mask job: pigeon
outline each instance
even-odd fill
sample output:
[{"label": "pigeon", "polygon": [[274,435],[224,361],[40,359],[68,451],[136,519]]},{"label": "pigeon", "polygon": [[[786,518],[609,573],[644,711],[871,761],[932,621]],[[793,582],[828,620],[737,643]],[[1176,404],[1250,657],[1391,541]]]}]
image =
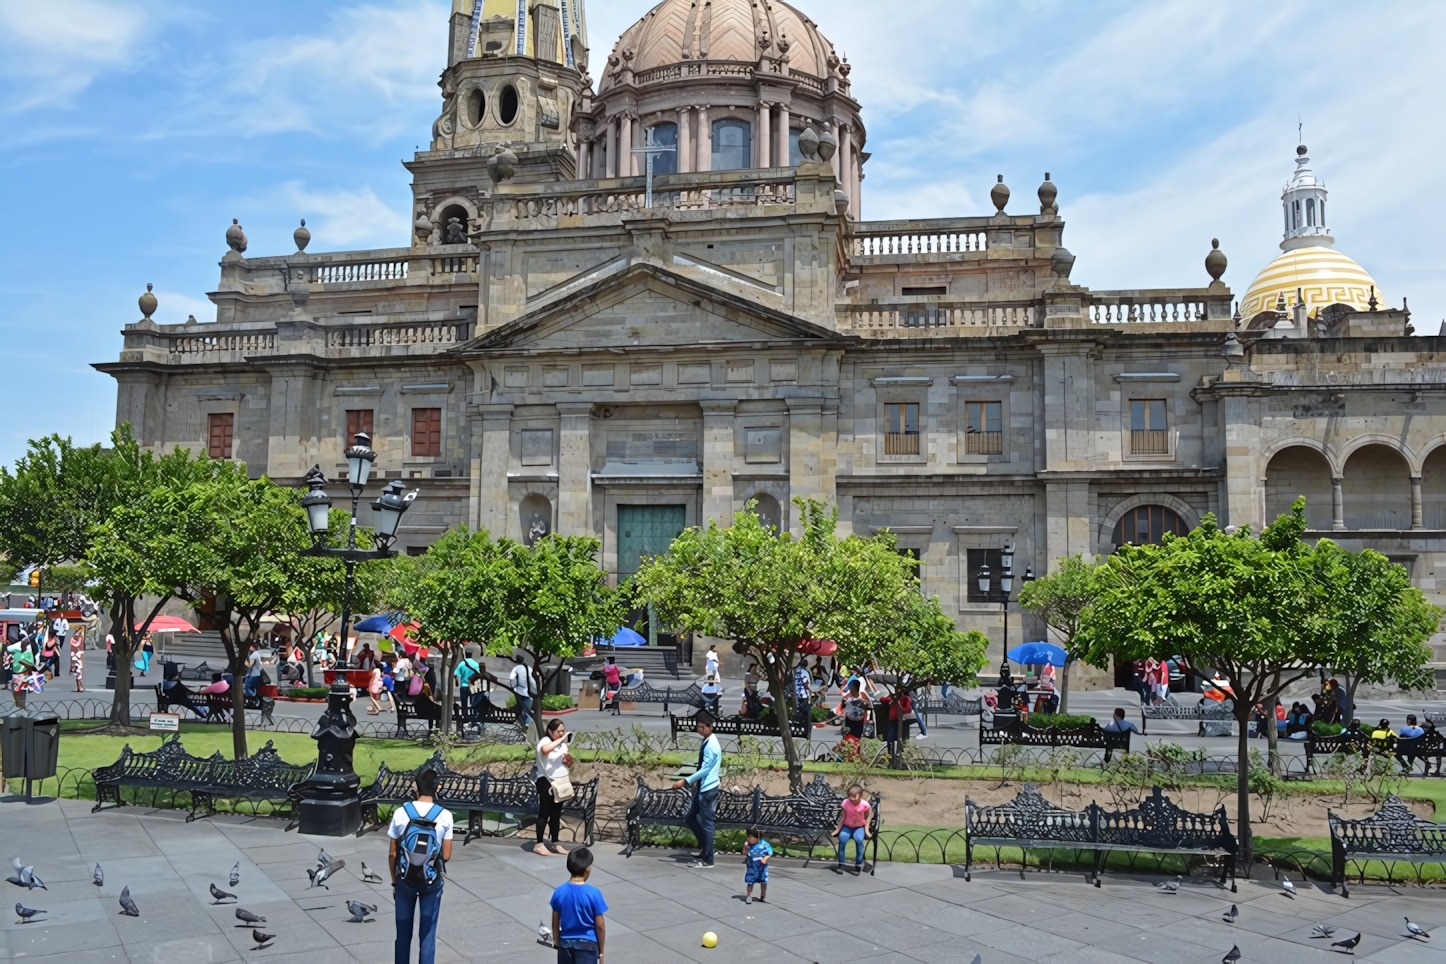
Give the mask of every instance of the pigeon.
[{"label": "pigeon", "polygon": [[324,865],[311,875],[311,882],[309,886],[314,887],[320,886],[329,889],[325,882],[346,866],[344,860],[334,860]]},{"label": "pigeon", "polygon": [[1285,876],[1283,874],[1281,880],[1283,891],[1287,896],[1294,900],[1296,892],[1294,884]]},{"label": "pigeon", "polygon": [[369,869],[363,860],[360,865],[364,882],[371,882],[382,883],[383,879],[381,875]]},{"label": "pigeon", "polygon": [[121,913],[126,916],[139,917],[139,912],[138,907],[131,897],[128,885],[122,889],[118,899],[122,909]]},{"label": "pigeon", "polygon": [[1410,921],[1407,916],[1405,923],[1406,928],[1411,937],[1416,938],[1416,937],[1429,939],[1431,935],[1418,925]]},{"label": "pigeon", "polygon": [[333,859],[323,848],[319,850],[317,865],[319,869],[325,867],[333,862]]},{"label": "pigeon", "polygon": [[982,964],[982,959],[980,954],[976,954],[971,964]]},{"label": "pigeon", "polygon": [[18,857],[13,859],[13,866],[14,870],[10,876],[6,878],[7,882],[20,886],[27,886],[26,869]]},{"label": "pigeon", "polygon": [[1226,953],[1222,960],[1222,964],[1233,964],[1241,959],[1242,955],[1237,945],[1233,945],[1230,951]]},{"label": "pigeon", "polygon": [[213,883],[209,885],[210,894],[213,898],[215,903],[219,903],[225,899],[236,899],[236,895],[221,890]]},{"label": "pigeon", "polygon": [[1223,915],[1222,919],[1227,923],[1233,924],[1236,920],[1239,914],[1238,907],[1233,903],[1229,911]]},{"label": "pigeon", "polygon": [[1171,894],[1177,893],[1182,881],[1182,877],[1178,875],[1173,881],[1167,881],[1156,884],[1157,888],[1161,889],[1165,892]]},{"label": "pigeon", "polygon": [[1360,942],[1362,937],[1362,933],[1357,933],[1354,937],[1348,938],[1332,943],[1331,947],[1340,947],[1346,949],[1347,952],[1353,955],[1354,949]]},{"label": "pigeon", "polygon": [[244,923],[236,926],[247,926],[266,922],[265,918],[256,915],[242,908],[237,907],[235,911],[235,917]]},{"label": "pigeon", "polygon": [[552,947],[552,931],[550,926],[544,921],[540,921],[537,930],[537,943]]},{"label": "pigeon", "polygon": [[266,945],[276,936],[264,933],[258,929],[253,929],[253,938],[256,942],[258,947],[254,949],[260,949]]},{"label": "pigeon", "polygon": [[241,874],[240,876],[240,866],[238,860],[233,866],[229,878],[229,886],[233,888],[238,887]]},{"label": "pigeon", "polygon": [[30,923],[35,915],[46,913],[44,910],[27,908],[18,901],[15,906],[17,915],[21,918],[20,923]]},{"label": "pigeon", "polygon": [[94,868],[92,881],[95,886],[102,887],[104,883],[104,874],[101,866],[98,862]]},{"label": "pigeon", "polygon": [[35,875],[33,866],[25,866],[18,857],[13,860],[14,873],[6,881],[32,890],[38,887],[42,889],[48,889],[41,879]]},{"label": "pigeon", "polygon": [[1328,938],[1334,935],[1337,928],[1333,925],[1330,925],[1323,922],[1317,922],[1314,926],[1311,936],[1313,938]]},{"label": "pigeon", "polygon": [[367,914],[376,912],[377,906],[355,901],[347,901],[347,909],[352,915],[348,922],[356,923],[363,922],[367,922]]}]

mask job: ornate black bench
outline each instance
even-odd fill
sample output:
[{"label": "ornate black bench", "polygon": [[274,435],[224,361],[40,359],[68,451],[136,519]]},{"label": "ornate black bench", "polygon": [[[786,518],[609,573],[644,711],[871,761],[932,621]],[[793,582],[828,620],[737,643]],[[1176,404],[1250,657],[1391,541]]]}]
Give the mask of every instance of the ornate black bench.
[{"label": "ornate black bench", "polygon": [[[230,723],[233,710],[232,696],[230,692],[224,693],[198,694],[208,709],[207,722],[222,723]],[[244,709],[260,711],[262,723],[274,723],[272,715],[276,701],[269,698],[257,695],[243,697]]]},{"label": "ornate black bench", "polygon": [[[1093,803],[1080,812],[1057,807],[1043,798],[1036,784],[1030,783],[1008,804],[981,806],[966,798],[966,881],[971,879],[974,846],[1017,847],[1023,851],[1049,849],[1089,851],[1097,853],[1091,878],[1098,888],[1109,852],[1200,855],[1222,857],[1221,886],[1229,879],[1231,892],[1235,892],[1235,856],[1239,850],[1223,806],[1211,813],[1196,813],[1177,808],[1157,786],[1137,808],[1126,811],[1107,811]],[[1024,875],[1023,859],[1019,874]]]},{"label": "ornate black bench", "polygon": [[[431,769],[438,775],[435,801],[450,810],[462,810],[468,813],[468,827],[463,844],[483,835],[483,821],[485,813],[505,813],[536,817],[539,809],[535,775],[504,777],[488,773],[464,774],[449,768],[439,750],[426,762],[413,770],[393,771],[382,761],[374,781],[360,792],[363,820],[358,835],[381,826],[379,806],[398,806],[416,798],[415,779],[420,770]],[[582,783],[574,783],[574,797],[563,804],[563,817],[573,817],[582,823],[584,844],[591,845],[595,837],[598,778]]]},{"label": "ornate black bench", "polygon": [[1441,760],[1446,757],[1446,739],[1439,731],[1431,730],[1421,737],[1411,738],[1397,737],[1395,743],[1396,754],[1404,772],[1409,773],[1414,769],[1414,765],[1417,760],[1425,761],[1425,769],[1429,770],[1429,761],[1434,759],[1437,763],[1437,770],[1439,775]]},{"label": "ornate black bench", "polygon": [[187,821],[214,814],[216,799],[290,800],[291,787],[310,776],[316,764],[297,765],[283,762],[270,740],[255,755],[239,760],[227,760],[218,752],[205,759],[187,754],[176,735],[166,741],[154,752],[136,752],[127,744],[116,762],[92,771],[97,800],[92,812],[99,811],[108,800],[118,806],[126,806],[121,790],[126,786],[187,793],[192,802]]},{"label": "ornate black bench", "polygon": [[440,708],[438,704],[420,695],[414,697],[400,692],[393,692],[392,701],[395,710],[397,727],[396,732],[397,738],[404,738],[408,731],[409,723],[413,720],[425,721],[429,734],[440,720]]},{"label": "ornate black bench", "polygon": [[1304,752],[1308,771],[1314,771],[1315,756],[1331,757],[1337,754],[1368,756],[1373,753],[1396,753],[1398,740],[1394,735],[1388,739],[1374,740],[1364,731],[1347,731],[1333,736],[1321,736],[1308,731],[1304,744]]},{"label": "ornate black bench", "polygon": [[1038,729],[1016,720],[1004,727],[996,728],[980,728],[980,746],[1010,744],[1035,747],[1070,747],[1086,749],[1104,749],[1106,761],[1110,760],[1114,751],[1128,752],[1130,748],[1130,732],[1106,731],[1093,721],[1086,727],[1066,728],[1051,727]]},{"label": "ornate black bench", "polygon": [[[783,839],[797,840],[804,845],[812,858],[812,850],[824,841],[832,839],[833,831],[839,820],[843,798],[827,782],[824,774],[820,773],[797,795],[776,796],[765,794],[759,787],[743,794],[720,788],[715,811],[715,827],[719,829],[746,830],[751,827],[759,827],[771,842]],[[685,820],[693,798],[693,789],[650,788],[643,777],[638,777],[638,794],[626,811],[626,857],[647,844],[641,835],[645,826],[686,827]],[[873,864],[877,861],[881,798],[875,793],[871,798],[870,829],[873,846]]]},{"label": "ornate black bench", "polygon": [[[682,688],[654,688],[645,680],[635,686],[621,689],[618,694],[617,703],[624,702],[662,704],[664,714],[668,714],[670,705],[688,706],[701,708],[704,704],[701,688],[695,683]],[[601,694],[599,709],[603,708]]]},{"label": "ornate black bench", "polygon": [[1397,796],[1390,794],[1376,813],[1362,819],[1345,819],[1328,810],[1332,852],[1332,885],[1340,887],[1342,896],[1349,897],[1346,876],[1346,863],[1354,860],[1359,868],[1365,861],[1376,860],[1388,864],[1388,884],[1395,863],[1404,862],[1416,865],[1427,863],[1446,863],[1446,824],[1433,823],[1415,816]]},{"label": "ornate black bench", "polygon": [[981,716],[983,711],[983,698],[965,699],[955,691],[951,691],[946,698],[929,698],[916,701],[916,709],[926,715],[940,716],[944,715],[963,716]]},{"label": "ornate black bench", "polygon": [[1200,721],[1198,735],[1205,736],[1205,722],[1234,722],[1233,709],[1233,700],[1213,701],[1202,699],[1198,705],[1188,706],[1172,702],[1143,706],[1141,710],[1142,720],[1142,734],[1147,732],[1148,719],[1160,720]]},{"label": "ornate black bench", "polygon": [[[463,725],[481,727],[487,724],[515,725],[519,721],[516,709],[498,705],[487,699],[478,701],[474,698],[483,691],[480,678],[474,678],[469,684],[465,693],[454,701],[454,719]],[[405,729],[405,725],[399,717],[399,728]],[[434,721],[429,721],[429,730],[431,725]],[[498,690],[500,694],[507,690]]]},{"label": "ornate black bench", "polygon": [[[778,724],[772,719],[762,720],[735,716],[715,719],[712,733],[721,736],[779,737],[780,733]],[[675,747],[679,733],[693,733],[695,716],[680,716],[669,714],[671,739]],[[812,731],[811,724],[790,720],[789,727],[791,735],[797,739],[808,739]]]}]

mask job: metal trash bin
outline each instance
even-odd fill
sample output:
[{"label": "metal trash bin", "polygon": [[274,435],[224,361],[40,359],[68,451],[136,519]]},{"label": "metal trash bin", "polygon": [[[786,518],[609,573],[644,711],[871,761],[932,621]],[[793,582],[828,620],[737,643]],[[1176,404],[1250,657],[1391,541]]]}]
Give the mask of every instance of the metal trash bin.
[{"label": "metal trash bin", "polygon": [[543,695],[572,695],[572,667],[564,666],[545,683]]},{"label": "metal trash bin", "polygon": [[26,802],[32,802],[32,781],[55,777],[57,771],[60,721],[56,716],[35,716],[27,714],[15,714],[5,718],[0,731],[0,750],[3,754],[3,769],[0,774],[4,779],[21,778],[26,780]]},{"label": "metal trash bin", "polygon": [[3,719],[3,727],[0,727],[0,755],[4,755],[0,762],[0,776],[7,780],[24,776],[25,766],[27,733],[31,723],[31,718],[23,715],[13,715]]}]

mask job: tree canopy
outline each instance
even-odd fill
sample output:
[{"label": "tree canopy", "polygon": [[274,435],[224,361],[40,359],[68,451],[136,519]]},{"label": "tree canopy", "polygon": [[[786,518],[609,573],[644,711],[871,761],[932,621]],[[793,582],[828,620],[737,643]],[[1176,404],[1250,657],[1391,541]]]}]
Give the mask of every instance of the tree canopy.
[{"label": "tree canopy", "polygon": [[1083,658],[1084,653],[1077,639],[1085,611],[1095,600],[1098,590],[1095,566],[1077,555],[1062,558],[1056,571],[1027,583],[1021,589],[1019,599],[1021,607],[1033,611],[1056,633],[1067,655],[1067,663],[1061,674],[1061,693],[1060,712],[1068,713],[1069,662]]}]

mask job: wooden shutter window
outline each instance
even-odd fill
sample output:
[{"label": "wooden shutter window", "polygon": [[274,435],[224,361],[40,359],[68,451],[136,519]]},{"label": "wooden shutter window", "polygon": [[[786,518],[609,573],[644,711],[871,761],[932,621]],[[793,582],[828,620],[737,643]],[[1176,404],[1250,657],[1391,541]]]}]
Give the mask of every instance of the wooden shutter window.
[{"label": "wooden shutter window", "polygon": [[417,408],[413,410],[412,429],[412,457],[438,457],[441,453],[441,408]]},{"label": "wooden shutter window", "polygon": [[234,415],[230,413],[213,413],[208,415],[208,453],[211,458],[224,459],[232,459],[234,420]]},{"label": "wooden shutter window", "polygon": [[346,410],[346,436],[344,440],[343,448],[349,447],[352,443],[356,434],[365,432],[370,438],[373,434],[374,412],[370,409],[365,410]]}]

